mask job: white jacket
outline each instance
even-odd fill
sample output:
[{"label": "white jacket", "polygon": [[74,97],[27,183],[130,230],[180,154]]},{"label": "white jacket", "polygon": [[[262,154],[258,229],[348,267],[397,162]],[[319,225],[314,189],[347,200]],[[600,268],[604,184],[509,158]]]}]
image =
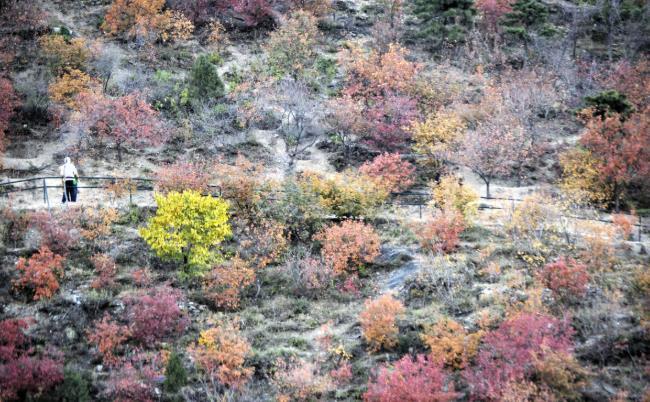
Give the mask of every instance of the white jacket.
[{"label": "white jacket", "polygon": [[78,175],[77,169],[76,169],[75,165],[71,162],[70,158],[65,158],[65,164],[59,167],[60,175],[65,179],[72,179],[76,176]]}]

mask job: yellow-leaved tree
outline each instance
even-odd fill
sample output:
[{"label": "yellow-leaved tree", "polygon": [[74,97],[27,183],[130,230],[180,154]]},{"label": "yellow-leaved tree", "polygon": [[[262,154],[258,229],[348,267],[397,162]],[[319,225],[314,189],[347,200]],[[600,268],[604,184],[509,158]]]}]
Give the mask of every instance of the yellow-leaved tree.
[{"label": "yellow-leaved tree", "polygon": [[298,184],[302,190],[317,195],[320,205],[329,212],[338,217],[348,217],[373,216],[379,206],[385,202],[389,194],[386,188],[377,185],[365,176],[349,170],[344,172],[335,174],[328,177],[312,172],[305,172],[299,177]]},{"label": "yellow-leaved tree", "polygon": [[452,146],[460,140],[466,128],[466,124],[456,113],[450,112],[442,112],[429,115],[425,121],[413,123],[409,129],[415,142],[413,149],[417,153],[427,157],[427,163],[437,167],[445,156]]},{"label": "yellow-leaved tree", "polygon": [[560,163],[562,170],[562,177],[560,183],[560,187],[564,195],[571,201],[577,204],[586,204],[590,203],[599,206],[605,206],[613,197],[613,190],[611,184],[606,183],[599,169],[599,161],[595,158],[590,151],[579,148],[575,148],[565,152],[560,155]]},{"label": "yellow-leaved tree", "polygon": [[442,177],[438,183],[432,182],[429,184],[432,194],[431,206],[444,210],[451,208],[462,214],[466,224],[469,224],[478,214],[478,205],[479,197],[477,193],[469,187],[462,184],[459,178],[452,175],[447,175]]},{"label": "yellow-leaved tree", "polygon": [[182,193],[176,192],[171,192],[166,195],[155,195],[158,208],[155,216],[149,220],[148,226],[140,229],[139,233],[160,258],[169,261],[175,261],[183,264],[180,274],[182,280],[203,275],[212,263],[219,262],[222,258],[218,244],[232,235],[231,227],[228,221],[228,203],[221,199],[202,195],[198,192],[189,190]]}]

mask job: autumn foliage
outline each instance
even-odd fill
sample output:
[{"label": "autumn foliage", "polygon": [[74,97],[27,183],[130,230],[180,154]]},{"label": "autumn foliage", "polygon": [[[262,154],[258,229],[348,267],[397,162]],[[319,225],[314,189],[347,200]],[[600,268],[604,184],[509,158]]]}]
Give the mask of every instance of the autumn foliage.
[{"label": "autumn foliage", "polygon": [[289,239],[287,234],[285,234],[285,226],[281,223],[265,218],[261,218],[255,222],[241,221],[234,230],[234,236],[238,239],[240,247],[240,256],[245,261],[254,269],[261,269],[276,261],[286,252],[289,247]]},{"label": "autumn foliage", "polygon": [[141,94],[135,93],[116,98],[111,98],[89,93],[81,93],[76,100],[80,110],[77,116],[77,123],[80,131],[89,131],[92,136],[105,143],[113,144],[118,153],[118,160],[121,160],[123,148],[129,146],[140,148],[152,145],[159,145],[166,140],[169,136],[159,119],[158,113],[145,101]]},{"label": "autumn foliage", "polygon": [[9,127],[10,120],[14,114],[15,109],[19,104],[18,98],[14,90],[12,83],[8,79],[0,77],[0,152],[4,151],[6,146],[5,139],[6,132]]},{"label": "autumn foliage", "polygon": [[423,223],[418,223],[414,224],[414,231],[422,247],[426,250],[435,253],[449,253],[455,250],[459,242],[459,236],[465,228],[465,224],[461,213],[452,208],[444,210],[438,210],[434,212],[434,216]]},{"label": "autumn foliage", "polygon": [[612,222],[620,236],[625,240],[630,238],[639,220],[635,215],[617,214],[612,214]]},{"label": "autumn foliage", "polygon": [[245,360],[252,347],[242,338],[237,325],[230,323],[223,324],[203,331],[201,331],[197,344],[189,348],[189,351],[201,369],[210,379],[232,388],[239,388],[247,382],[253,373],[254,368],[245,366]]},{"label": "autumn foliage", "polygon": [[251,268],[247,262],[236,256],[227,262],[214,266],[206,276],[204,283],[204,295],[213,302],[216,306],[227,309],[236,309],[239,305],[242,291],[254,282],[255,278],[255,271]]},{"label": "autumn foliage", "polygon": [[182,192],[185,190],[192,190],[204,194],[209,193],[210,175],[207,171],[206,166],[197,162],[188,162],[178,161],[172,164],[160,167],[156,173],[156,191],[165,194],[173,191],[178,192]]},{"label": "autumn foliage", "polygon": [[455,369],[462,369],[466,367],[471,359],[476,355],[483,332],[481,331],[475,333],[469,334],[465,328],[451,318],[443,318],[436,323],[428,327],[420,337],[430,350],[430,356],[435,359],[440,360],[446,365]]},{"label": "autumn foliage", "polygon": [[93,328],[87,331],[87,337],[88,341],[96,346],[99,353],[102,357],[102,361],[109,366],[115,366],[122,360],[117,356],[124,344],[131,336],[131,331],[127,326],[118,324],[113,321],[107,312],[102,319],[95,324]]},{"label": "autumn foliage", "polygon": [[29,228],[36,230],[40,236],[40,247],[46,247],[59,255],[65,255],[73,246],[78,241],[78,237],[72,232],[76,225],[74,219],[72,219],[68,212],[53,213],[53,214],[43,211],[36,211],[28,214],[27,219]]},{"label": "autumn foliage", "polygon": [[40,353],[31,344],[25,333],[29,326],[27,321],[20,319],[6,319],[0,322],[0,373],[0,400],[6,401],[18,399],[20,395],[38,396],[49,390],[55,385],[63,380],[63,356],[54,349],[48,348]]},{"label": "autumn foliage", "polygon": [[387,366],[381,367],[369,383],[367,392],[363,396],[366,402],[389,402],[400,401],[423,402],[439,402],[456,400],[460,395],[454,391],[453,381],[448,380],[441,364],[423,355],[418,355],[414,358],[407,355],[394,363],[393,367]]},{"label": "autumn foliage", "polygon": [[568,320],[561,320],[538,313],[519,313],[502,323],[496,330],[488,332],[483,338],[483,344],[476,358],[476,367],[463,373],[471,388],[471,393],[474,397],[491,400],[501,400],[502,394],[509,384],[529,380],[534,373],[533,363],[537,360],[542,360],[551,352],[568,354],[572,353],[572,339],[573,331]]},{"label": "autumn foliage", "polygon": [[320,364],[298,359],[298,361],[287,363],[283,361],[276,363],[276,371],[273,382],[279,391],[278,401],[305,401],[322,398],[326,392],[332,387],[332,382],[327,376],[320,373]]},{"label": "autumn foliage", "polygon": [[188,322],[186,315],[180,308],[178,304],[180,295],[178,291],[166,286],[151,289],[148,293],[142,295],[127,299],[128,308],[127,313],[127,317],[132,338],[146,345],[154,345],[159,342],[172,336],[182,334],[187,326]]},{"label": "autumn foliage", "polygon": [[98,277],[91,283],[91,288],[100,289],[104,288],[111,289],[115,284],[115,276],[117,272],[117,266],[113,258],[106,254],[96,254],[91,257],[91,262]]},{"label": "autumn foliage", "polygon": [[403,315],[405,310],[404,305],[390,294],[385,294],[375,299],[366,301],[362,312],[359,317],[362,329],[362,334],[371,351],[376,352],[384,348],[389,348],[395,346],[397,342],[398,329],[396,321],[399,316]]},{"label": "autumn foliage", "polygon": [[102,28],[108,35],[121,36],[127,38],[135,38],[146,41],[153,41],[158,40],[163,43],[171,41],[186,40],[190,38],[194,28],[194,24],[179,11],[163,11],[165,0],[114,0],[104,17]]},{"label": "autumn foliage", "polygon": [[495,33],[499,30],[499,23],[503,16],[512,11],[513,0],[476,0],[475,6],[482,18],[482,22],[489,31]]},{"label": "autumn foliage", "polygon": [[62,35],[47,35],[39,38],[39,43],[43,57],[51,70],[58,75],[67,70],[71,70],[84,71],[91,54],[86,42],[83,38],[73,38],[68,40]]},{"label": "autumn foliage", "polygon": [[15,287],[22,290],[26,289],[33,293],[33,300],[47,299],[52,297],[56,293],[59,288],[59,281],[63,276],[64,271],[63,266],[65,260],[62,256],[55,254],[46,246],[42,246],[37,253],[26,259],[21,257],[18,261],[16,268],[21,274],[20,278],[13,283]]},{"label": "autumn foliage", "polygon": [[538,275],[544,286],[551,290],[556,297],[562,300],[575,300],[581,298],[586,293],[588,284],[590,278],[586,266],[583,264],[570,258],[561,257],[556,261],[545,265]]},{"label": "autumn foliage", "polygon": [[367,143],[374,148],[382,150],[393,150],[404,146],[411,135],[407,128],[418,116],[417,103],[413,96],[415,85],[415,78],[422,67],[406,59],[407,54],[406,50],[396,45],[390,45],[388,50],[383,53],[373,51],[366,53],[360,47],[356,46],[341,54],[341,61],[347,73],[347,84],[343,94],[354,100],[361,100],[365,106],[362,111],[365,122]]},{"label": "autumn foliage", "polygon": [[630,116],[624,120],[618,115],[611,115],[602,117],[594,116],[587,119],[585,131],[580,139],[581,144],[592,153],[596,160],[598,171],[603,178],[613,186],[613,195],[617,210],[618,209],[621,197],[629,184],[635,180],[647,179],[650,175],[650,116],[649,110],[644,110]]},{"label": "autumn foliage", "polygon": [[328,212],[340,217],[362,217],[373,216],[379,207],[387,198],[389,194],[384,187],[378,186],[364,176],[351,171],[345,171],[328,177],[312,172],[305,172],[298,178],[298,184],[306,193],[315,195],[320,205]]},{"label": "autumn foliage", "polygon": [[445,175],[437,183],[433,182],[429,184],[432,194],[432,206],[444,211],[449,210],[456,211],[461,214],[464,221],[468,223],[478,215],[478,205],[479,195],[468,186],[463,184],[462,180],[455,176],[451,175]]},{"label": "autumn foliage", "polygon": [[73,69],[69,69],[59,77],[49,86],[48,91],[51,99],[55,102],[61,103],[71,108],[77,108],[77,95],[90,89],[91,79],[87,74],[79,70]]},{"label": "autumn foliage", "polygon": [[400,155],[396,153],[391,154],[387,153],[383,153],[372,160],[363,164],[359,169],[359,173],[367,176],[373,180],[377,185],[385,187],[390,192],[394,192],[406,190],[413,182],[413,175],[415,168],[407,161],[403,161]]},{"label": "autumn foliage", "polygon": [[372,263],[379,254],[380,240],[377,234],[371,226],[360,222],[350,220],[346,220],[339,224],[331,226],[318,233],[314,238],[322,243],[321,255],[326,263],[331,264],[335,272],[339,274],[346,272],[354,272],[360,270],[366,263]]}]

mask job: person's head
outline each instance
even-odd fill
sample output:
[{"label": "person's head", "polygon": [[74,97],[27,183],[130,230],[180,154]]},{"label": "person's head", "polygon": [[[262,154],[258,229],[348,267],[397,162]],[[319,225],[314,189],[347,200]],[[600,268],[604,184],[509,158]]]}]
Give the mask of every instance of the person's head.
[{"label": "person's head", "polygon": [[71,158],[69,157],[65,157],[64,160],[64,164],[70,164],[71,162]]}]

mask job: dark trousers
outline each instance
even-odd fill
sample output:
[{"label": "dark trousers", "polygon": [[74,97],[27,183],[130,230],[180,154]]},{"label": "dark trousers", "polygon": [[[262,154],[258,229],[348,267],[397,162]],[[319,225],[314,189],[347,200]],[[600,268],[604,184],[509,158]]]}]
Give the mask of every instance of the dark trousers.
[{"label": "dark trousers", "polygon": [[75,185],[73,180],[66,180],[65,183],[64,195],[62,201],[62,202],[66,203],[66,200],[72,202],[76,202],[77,194],[77,189]]}]

